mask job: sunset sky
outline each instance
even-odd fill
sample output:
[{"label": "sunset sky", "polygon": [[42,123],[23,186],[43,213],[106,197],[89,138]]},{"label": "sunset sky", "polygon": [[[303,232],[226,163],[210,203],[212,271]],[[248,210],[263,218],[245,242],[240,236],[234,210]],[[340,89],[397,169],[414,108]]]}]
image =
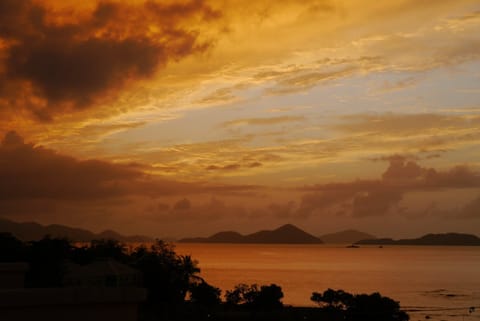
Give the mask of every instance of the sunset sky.
[{"label": "sunset sky", "polygon": [[113,229],[125,234],[143,234],[158,237],[205,236],[224,229],[247,233],[291,223],[315,235],[351,228],[381,236],[413,237],[430,232],[465,232],[480,235],[480,3],[476,0],[362,0],[287,0],[283,1],[207,0],[58,1],[0,0],[0,216],[11,220],[62,224],[95,230]]}]

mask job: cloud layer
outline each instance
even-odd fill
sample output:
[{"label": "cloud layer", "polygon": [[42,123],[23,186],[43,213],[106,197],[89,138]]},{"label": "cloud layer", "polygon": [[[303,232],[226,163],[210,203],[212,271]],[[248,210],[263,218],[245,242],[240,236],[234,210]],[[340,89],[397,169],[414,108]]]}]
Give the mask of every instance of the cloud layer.
[{"label": "cloud layer", "polygon": [[[194,232],[196,227],[204,227],[206,231],[214,232],[214,226],[228,226],[234,222],[246,228],[255,222],[265,224],[274,221],[320,221],[334,216],[355,221],[377,219],[395,214],[407,217],[436,217],[436,219],[455,218],[467,220],[478,219],[480,174],[465,165],[442,170],[421,166],[414,158],[397,155],[383,158],[374,161],[388,161],[389,165],[380,178],[326,183],[286,189],[273,186],[263,186],[224,184],[215,184],[211,182],[183,182],[168,180],[157,174],[150,174],[151,167],[137,164],[119,164],[95,159],[83,160],[60,154],[50,149],[24,142],[23,138],[14,132],[9,132],[2,140],[0,146],[0,215],[10,217],[46,217],[59,222],[82,222],[82,217],[91,221],[101,221],[107,227],[114,222],[124,227],[134,223],[152,230],[148,225],[166,224],[175,230],[176,224],[183,224]],[[457,207],[445,209],[435,203],[429,204],[424,211],[412,211],[405,199],[413,193],[434,193],[459,190],[477,192],[476,197],[464,203],[454,203]]]},{"label": "cloud layer", "polygon": [[5,0],[0,3],[0,94],[0,109],[20,109],[32,113],[37,119],[45,121],[60,113],[88,108],[114,97],[134,80],[151,78],[166,63],[206,50],[212,43],[206,40],[200,41],[198,27],[201,23],[217,19],[221,13],[209,7],[204,1],[169,2],[161,1],[148,1],[132,4],[121,2],[94,2],[92,8],[57,7],[48,2]]},{"label": "cloud layer", "polygon": [[[184,182],[164,179],[159,175],[147,174],[152,169],[148,166],[137,164],[119,164],[96,159],[80,160],[73,157],[60,154],[50,149],[24,142],[23,138],[13,131],[6,134],[0,145],[0,200],[22,200],[43,199],[77,201],[93,201],[134,196],[155,197],[170,195],[198,194],[207,193],[234,193],[254,190],[258,187],[247,185],[235,185],[215,184],[200,182]],[[183,201],[175,205],[175,208],[188,208],[188,201]]]},{"label": "cloud layer", "polygon": [[[358,180],[350,182],[321,184],[300,189],[311,191],[303,197],[297,212],[298,216],[307,216],[316,211],[327,210],[335,206],[344,214],[359,218],[373,216],[383,216],[387,214],[400,204],[406,194],[417,192],[437,192],[443,190],[466,189],[480,189],[480,173],[476,172],[465,166],[457,166],[444,171],[439,171],[433,168],[422,167],[414,161],[402,156],[397,155],[388,158],[389,166],[380,179],[376,180]],[[473,203],[464,209],[469,212],[468,208],[477,206]]]},{"label": "cloud layer", "polygon": [[144,175],[135,165],[119,165],[97,160],[78,160],[71,157],[58,154],[51,150],[24,143],[22,138],[14,132],[8,132],[0,146],[0,199],[6,200],[37,199],[45,198],[59,200],[88,200],[124,196],[132,192],[132,187],[142,179]]},{"label": "cloud layer", "polygon": [[[125,228],[136,222],[135,217],[145,217],[144,227],[153,229],[168,221],[174,231],[217,223],[267,228],[279,221],[296,220],[317,226],[363,222],[376,223],[421,217],[446,226],[448,217],[462,217],[464,222],[478,217],[480,123],[479,108],[480,8],[477,0],[409,1],[339,0],[232,1],[209,0],[82,0],[0,0],[0,138],[0,172],[0,214],[32,213],[71,213],[71,220],[87,212],[105,219],[122,218]],[[23,134],[27,143],[11,129]]]}]

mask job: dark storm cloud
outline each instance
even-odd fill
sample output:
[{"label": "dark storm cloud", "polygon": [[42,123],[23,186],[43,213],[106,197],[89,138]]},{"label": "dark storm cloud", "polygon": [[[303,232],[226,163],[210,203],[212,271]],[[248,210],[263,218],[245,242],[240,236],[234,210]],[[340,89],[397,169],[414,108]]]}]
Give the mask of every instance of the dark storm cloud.
[{"label": "dark storm cloud", "polygon": [[[397,156],[388,157],[389,165],[380,180],[359,180],[343,183],[334,183],[305,187],[300,189],[311,192],[303,196],[297,212],[297,216],[306,217],[317,211],[325,210],[341,204],[343,209],[348,208],[351,216],[358,217],[378,216],[387,214],[391,209],[399,205],[406,193],[417,191],[437,191],[447,189],[457,189],[480,188],[480,174],[465,166],[457,166],[445,171],[438,171],[432,168],[422,167],[414,161],[402,156]],[[477,203],[473,203],[466,207],[463,217],[472,217],[472,213]]]},{"label": "dark storm cloud", "polygon": [[307,217],[311,215],[313,211],[318,210],[325,210],[335,205],[346,201],[352,198],[356,193],[356,188],[338,188],[335,186],[331,186],[330,188],[320,192],[309,193],[302,196],[300,205],[297,211],[297,217]]},{"label": "dark storm cloud", "polygon": [[147,208],[146,212],[148,212],[147,218],[153,220],[161,220],[161,222],[174,222],[178,223],[193,222],[196,224],[201,224],[217,222],[223,219],[245,219],[250,211],[242,206],[224,203],[226,202],[213,197],[209,200],[210,201],[193,203],[187,198],[181,199],[174,203],[174,205],[168,209],[155,211],[155,208]]},{"label": "dark storm cloud", "polygon": [[425,174],[426,170],[420,167],[415,161],[409,160],[402,156],[396,155],[388,158],[390,165],[387,169],[383,174],[382,177],[384,180],[405,179],[414,179],[419,177]]},{"label": "dark storm cloud", "polygon": [[86,160],[82,161],[71,157],[58,154],[51,150],[24,143],[22,138],[14,132],[7,133],[0,146],[0,199],[6,200],[47,198],[61,200],[78,200],[97,199],[125,195],[130,193],[130,186],[142,179],[143,174],[135,166],[121,165],[95,160]]},{"label": "dark storm cloud", "polygon": [[433,202],[423,209],[417,210],[411,210],[407,208],[400,208],[399,211],[404,217],[413,218],[423,217],[428,216],[433,216],[446,219],[457,219],[480,220],[480,195],[476,197],[460,206],[450,207],[442,206],[437,203],[439,202]]},{"label": "dark storm cloud", "polygon": [[[72,201],[94,201],[133,196],[154,197],[165,195],[177,195],[211,193],[228,193],[226,194],[249,192],[256,186],[212,185],[201,183],[187,183],[164,179],[158,176],[144,174],[150,167],[139,164],[118,164],[95,159],[81,160],[57,153],[50,149],[24,142],[23,138],[13,131],[6,134],[0,145],[0,200],[19,200],[26,201],[38,199],[44,199]],[[185,205],[185,201],[175,205],[176,210]]]},{"label": "dark storm cloud", "polygon": [[[220,14],[201,1],[188,1],[181,4],[149,1],[134,5],[129,5],[122,2],[99,2],[93,11],[75,15],[75,11],[55,11],[45,3],[40,4],[29,0],[1,0],[0,5],[0,95],[7,99],[0,99],[0,109],[21,108],[27,110],[41,120],[47,120],[59,113],[91,107],[93,103],[114,97],[118,91],[128,85],[132,80],[149,78],[160,68],[169,62],[205,50],[211,43],[198,41],[199,32],[194,29],[195,21],[208,21],[218,18]],[[156,33],[152,35],[151,28],[156,28]]]},{"label": "dark storm cloud", "polygon": [[353,199],[352,206],[352,211],[351,215],[355,217],[364,217],[380,215],[386,214],[392,206],[397,205],[402,199],[404,191],[400,190],[396,188],[387,188],[385,189],[381,189],[373,190],[362,193],[357,193]]}]

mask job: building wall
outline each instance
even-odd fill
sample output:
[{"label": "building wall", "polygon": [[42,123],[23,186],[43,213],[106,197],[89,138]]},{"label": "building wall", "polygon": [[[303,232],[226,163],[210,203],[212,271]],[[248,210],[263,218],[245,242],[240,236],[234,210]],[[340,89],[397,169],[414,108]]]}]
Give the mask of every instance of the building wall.
[{"label": "building wall", "polygon": [[0,320],[5,321],[30,321],[35,320],[58,321],[106,321],[110,320],[115,321],[119,320],[124,321],[138,321],[138,308],[136,303],[127,303],[117,302],[119,303],[97,304],[92,303],[79,305],[50,305],[23,307],[19,306],[13,307],[4,307],[0,308]]},{"label": "building wall", "polygon": [[107,320],[138,321],[138,304],[146,299],[146,290],[142,288],[91,288],[47,288],[25,289],[4,289],[0,290],[0,321],[29,321],[33,320],[58,321],[103,321]]},{"label": "building wall", "polygon": [[25,281],[25,273],[28,268],[28,264],[24,263],[0,263],[0,289],[17,288],[23,288]]}]

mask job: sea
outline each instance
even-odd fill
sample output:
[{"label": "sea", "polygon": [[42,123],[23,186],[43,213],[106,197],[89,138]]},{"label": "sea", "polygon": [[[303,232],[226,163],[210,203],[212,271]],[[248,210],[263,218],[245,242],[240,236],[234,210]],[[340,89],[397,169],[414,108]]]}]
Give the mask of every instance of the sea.
[{"label": "sea", "polygon": [[322,292],[328,288],[344,290],[351,293],[371,293],[376,292],[400,302],[402,309],[408,312],[411,320],[480,321],[480,247],[446,246],[362,246],[358,248],[350,248],[343,245],[278,245],[242,244],[213,244],[177,243],[175,249],[178,254],[191,256],[198,261],[202,277],[209,283],[221,289],[223,293],[240,283],[264,285],[276,284],[281,286],[284,294],[283,304],[295,306],[316,306],[310,299],[312,292]]}]

